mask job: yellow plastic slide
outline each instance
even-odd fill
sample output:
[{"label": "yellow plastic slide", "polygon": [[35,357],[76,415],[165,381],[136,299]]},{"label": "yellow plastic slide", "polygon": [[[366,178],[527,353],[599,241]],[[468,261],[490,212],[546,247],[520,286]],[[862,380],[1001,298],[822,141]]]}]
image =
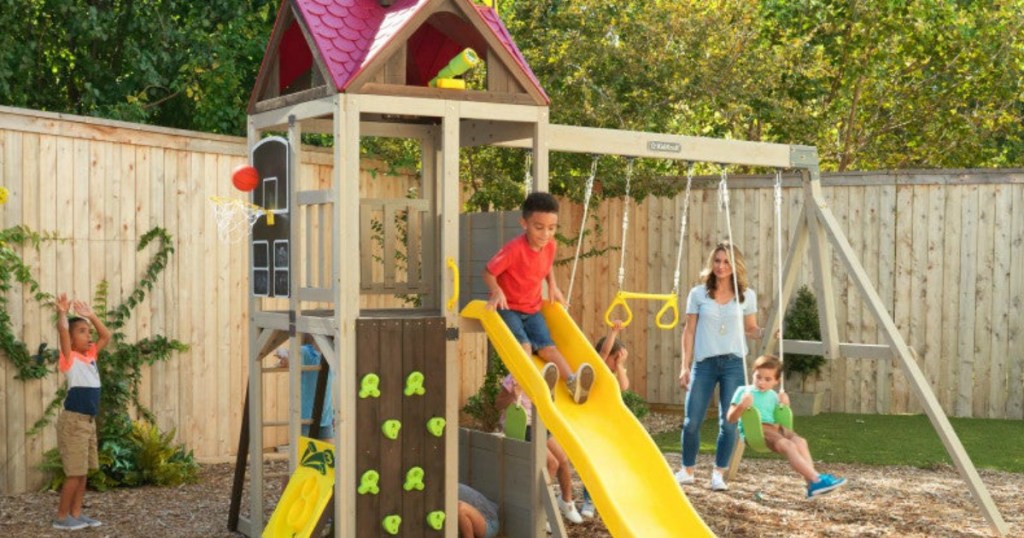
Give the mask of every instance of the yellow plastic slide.
[{"label": "yellow plastic slide", "polygon": [[558,383],[553,403],[539,371],[540,359],[528,357],[498,314],[488,309],[485,302],[477,300],[469,303],[461,312],[464,317],[479,320],[500,357],[531,399],[542,421],[563,447],[593,498],[599,513],[612,535],[618,537],[654,537],[713,536],[712,532],[697,514],[684,495],[664,457],[646,431],[622,402],[616,379],[564,308],[556,303],[545,303],[542,311],[556,345],[574,370],[583,362],[590,362],[597,374],[589,399],[584,405],[573,403],[563,381]]}]

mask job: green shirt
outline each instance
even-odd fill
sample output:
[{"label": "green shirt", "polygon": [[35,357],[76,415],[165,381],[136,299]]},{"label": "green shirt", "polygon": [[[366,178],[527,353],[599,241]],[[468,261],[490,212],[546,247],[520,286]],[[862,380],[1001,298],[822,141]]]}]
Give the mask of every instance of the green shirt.
[{"label": "green shirt", "polygon": [[731,403],[734,404],[739,404],[744,395],[748,390],[753,396],[753,407],[759,411],[762,423],[771,424],[775,424],[775,411],[779,404],[779,398],[777,393],[773,390],[758,391],[754,385],[746,385],[738,388],[733,397]]}]

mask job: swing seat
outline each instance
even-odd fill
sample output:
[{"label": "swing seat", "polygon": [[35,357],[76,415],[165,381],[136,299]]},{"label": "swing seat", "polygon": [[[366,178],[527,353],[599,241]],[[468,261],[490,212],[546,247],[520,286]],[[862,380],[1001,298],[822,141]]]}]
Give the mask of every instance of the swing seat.
[{"label": "swing seat", "polygon": [[[625,313],[625,318],[622,322],[622,327],[627,327],[634,318],[626,299],[636,299],[664,301],[663,305],[657,313],[655,323],[658,328],[666,330],[673,329],[679,322],[678,295],[674,293],[666,294],[640,293],[619,290],[605,313],[605,322],[610,328],[614,325],[611,318],[613,311],[618,307],[622,307]],[[662,320],[670,311],[673,317],[669,321]]]},{"label": "swing seat", "polygon": [[[752,407],[744,411],[740,419],[742,434],[748,446],[752,449],[758,452],[770,452],[770,449],[766,445],[760,412],[756,408]],[[774,417],[776,423],[787,429],[792,429],[793,421],[792,409],[788,406],[780,406],[776,408]]]},{"label": "swing seat", "polygon": [[524,407],[517,403],[512,403],[506,410],[505,414],[504,433],[507,438],[523,441],[526,441],[526,433],[528,424],[527,415]]}]

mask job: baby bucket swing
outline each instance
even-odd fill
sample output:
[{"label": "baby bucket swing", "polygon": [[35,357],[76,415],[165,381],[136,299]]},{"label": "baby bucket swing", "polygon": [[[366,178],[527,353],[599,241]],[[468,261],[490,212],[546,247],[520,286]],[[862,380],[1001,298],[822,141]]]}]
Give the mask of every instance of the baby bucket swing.
[{"label": "baby bucket swing", "polygon": [[[774,201],[776,236],[776,246],[777,304],[779,325],[778,329],[779,355],[780,363],[784,365],[783,332],[784,306],[782,300],[782,269],[781,210],[782,176],[781,171],[776,171],[774,186]],[[761,415],[757,408],[752,406],[743,413],[740,420],[742,434],[748,446],[758,452],[770,452],[765,441]],[[730,265],[735,268],[733,242],[729,209],[729,195],[727,183],[727,172],[723,167],[719,184],[719,209],[725,212],[727,230],[730,247],[729,255]],[[788,429],[793,428],[793,415],[790,406],[776,406],[774,417],[774,423]],[[736,272],[732,271],[732,278],[735,298],[739,300],[738,282]],[[745,383],[751,381],[747,371],[746,359],[743,363]],[[780,391],[784,392],[785,377],[780,370]],[[740,329],[738,334],[743,335],[743,325],[742,316],[737,316]]]}]

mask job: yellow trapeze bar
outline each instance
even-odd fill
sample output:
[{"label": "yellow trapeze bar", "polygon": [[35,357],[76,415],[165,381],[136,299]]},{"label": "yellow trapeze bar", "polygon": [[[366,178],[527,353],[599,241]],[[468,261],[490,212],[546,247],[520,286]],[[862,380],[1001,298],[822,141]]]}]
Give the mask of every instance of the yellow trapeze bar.
[{"label": "yellow trapeze bar", "polygon": [[[605,312],[605,322],[609,327],[613,326],[611,315],[615,308],[620,306],[625,310],[626,319],[622,321],[622,326],[626,327],[631,323],[633,316],[632,312],[627,303],[627,299],[636,299],[664,301],[664,304],[658,312],[655,321],[658,328],[667,330],[675,327],[679,322],[678,297],[676,293],[665,294],[643,293],[623,291],[619,290],[616,294],[615,298]],[[674,317],[668,322],[663,321],[664,315],[670,311]]]}]

